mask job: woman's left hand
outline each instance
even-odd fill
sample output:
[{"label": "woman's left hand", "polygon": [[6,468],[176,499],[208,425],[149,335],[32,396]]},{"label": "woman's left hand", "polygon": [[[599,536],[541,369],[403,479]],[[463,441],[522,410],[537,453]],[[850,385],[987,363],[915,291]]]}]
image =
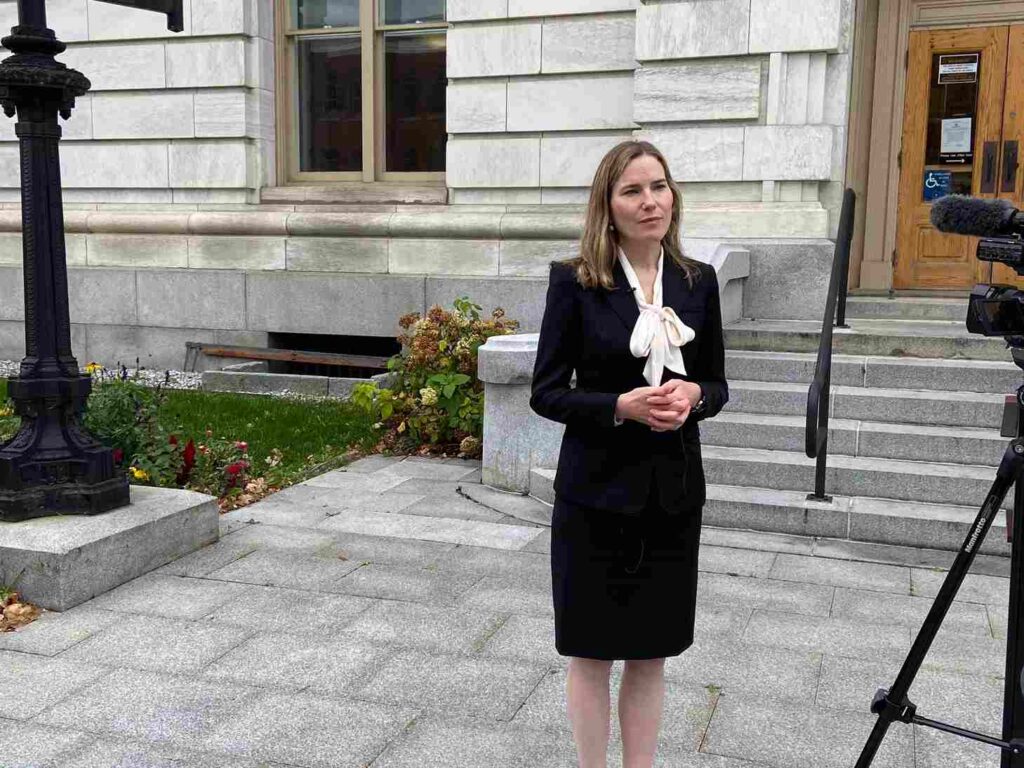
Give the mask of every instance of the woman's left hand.
[{"label": "woman's left hand", "polygon": [[680,379],[672,379],[662,385],[667,394],[648,397],[647,401],[651,408],[650,414],[656,421],[651,422],[651,428],[655,431],[666,431],[677,430],[684,424],[690,413],[691,408],[699,402],[702,392],[698,384]]}]

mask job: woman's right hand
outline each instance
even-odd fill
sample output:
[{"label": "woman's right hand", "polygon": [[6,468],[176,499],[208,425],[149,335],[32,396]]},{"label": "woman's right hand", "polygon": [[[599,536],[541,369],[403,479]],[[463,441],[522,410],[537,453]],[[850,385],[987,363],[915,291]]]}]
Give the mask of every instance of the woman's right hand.
[{"label": "woman's right hand", "polygon": [[652,406],[649,402],[649,398],[656,396],[665,396],[669,393],[665,385],[657,387],[639,387],[620,395],[616,403],[615,418],[622,420],[630,419],[644,424],[658,431],[664,431],[674,427],[653,416],[652,410],[663,409],[663,406],[657,405]]}]

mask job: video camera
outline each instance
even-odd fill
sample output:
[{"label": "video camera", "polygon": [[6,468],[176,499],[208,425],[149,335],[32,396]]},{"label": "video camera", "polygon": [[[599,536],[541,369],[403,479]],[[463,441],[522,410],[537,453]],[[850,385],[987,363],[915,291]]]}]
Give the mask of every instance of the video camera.
[{"label": "video camera", "polygon": [[[931,223],[942,232],[981,237],[976,254],[979,260],[1004,264],[1014,269],[1018,275],[1024,276],[1024,214],[1004,200],[987,200],[952,194],[940,199],[932,206]],[[1010,285],[988,284],[976,284],[970,294],[966,326],[969,332],[987,336],[1004,336],[1013,347],[1024,346],[1024,291]]]}]

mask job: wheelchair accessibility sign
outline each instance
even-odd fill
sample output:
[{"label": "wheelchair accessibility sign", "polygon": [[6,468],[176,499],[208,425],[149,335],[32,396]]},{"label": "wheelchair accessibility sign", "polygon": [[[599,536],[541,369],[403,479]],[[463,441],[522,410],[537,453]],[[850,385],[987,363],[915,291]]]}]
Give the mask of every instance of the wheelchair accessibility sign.
[{"label": "wheelchair accessibility sign", "polygon": [[952,172],[946,171],[924,171],[923,198],[926,202],[935,200],[950,194],[952,189]]}]

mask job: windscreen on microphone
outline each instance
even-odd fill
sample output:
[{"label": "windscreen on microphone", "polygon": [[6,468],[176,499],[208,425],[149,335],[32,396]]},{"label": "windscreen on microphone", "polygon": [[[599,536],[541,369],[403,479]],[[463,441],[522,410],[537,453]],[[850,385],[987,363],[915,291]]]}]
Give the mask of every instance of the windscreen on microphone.
[{"label": "windscreen on microphone", "polygon": [[988,200],[959,195],[949,195],[938,200],[932,207],[930,217],[933,226],[943,232],[984,237],[990,237],[1010,234],[1015,230],[1014,221],[1017,210],[1006,200],[998,199]]}]

